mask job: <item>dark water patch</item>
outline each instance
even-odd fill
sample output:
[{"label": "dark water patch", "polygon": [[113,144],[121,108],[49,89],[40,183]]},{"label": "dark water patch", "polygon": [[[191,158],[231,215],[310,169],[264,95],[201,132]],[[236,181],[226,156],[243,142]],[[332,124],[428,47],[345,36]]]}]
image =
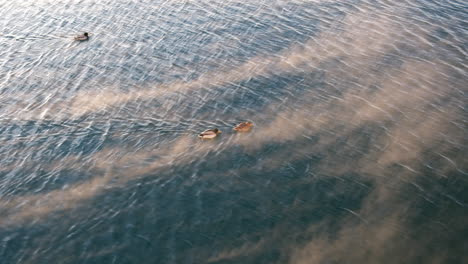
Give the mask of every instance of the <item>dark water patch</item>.
[{"label": "dark water patch", "polygon": [[[118,256],[117,263],[126,263],[125,256],[135,261],[139,259],[156,258],[155,263],[166,263],[174,257],[177,262],[199,262],[225,249],[226,245],[234,248],[242,246],[246,242],[256,243],[260,237],[269,236],[270,232],[280,232],[265,244],[266,249],[247,257],[243,257],[251,263],[286,260],[287,256],[281,249],[290,241],[295,241],[295,234],[312,223],[331,218],[341,218],[345,214],[338,211],[337,206],[344,206],[354,209],[359,208],[359,204],[368,191],[360,186],[350,185],[351,181],[344,181],[328,177],[312,181],[297,176],[297,170],[302,170],[306,167],[299,162],[292,165],[297,167],[295,172],[283,167],[266,173],[245,171],[246,175],[241,177],[255,178],[270,175],[273,179],[267,188],[256,183],[248,187],[244,185],[231,185],[218,190],[212,187],[218,185],[220,180],[214,177],[205,178],[203,174],[216,174],[226,177],[222,172],[225,168],[212,164],[199,176],[205,179],[189,185],[183,183],[191,178],[191,170],[170,170],[177,176],[162,188],[154,185],[130,183],[126,189],[109,190],[105,194],[93,198],[96,207],[90,208],[86,206],[72,210],[72,214],[78,217],[64,225],[49,226],[63,214],[57,213],[37,229],[66,234],[62,228],[73,226],[73,240],[60,236],[51,241],[43,241],[41,247],[47,248],[51,245],[66,239],[60,250],[60,256],[65,250],[70,259],[63,259],[64,263],[74,262],[84,257],[85,262],[93,263],[93,254],[112,246],[123,245],[120,251],[106,254],[109,258],[114,255]],[[51,249],[46,255],[39,252],[34,259],[44,261],[56,258],[58,251]],[[101,216],[109,210],[108,206],[100,207],[112,199],[112,211],[121,212],[106,220]],[[7,244],[8,252],[15,251],[13,245]],[[280,180],[285,177],[290,178],[288,182]],[[84,244],[75,242],[84,239]],[[139,195],[130,197],[132,192]],[[198,209],[197,202],[203,206]],[[105,257],[98,255],[97,260]],[[95,234],[89,240],[90,234]],[[78,252],[88,252],[83,255]],[[11,259],[17,257],[12,254]]]},{"label": "dark water patch", "polygon": [[[97,170],[92,170],[86,171],[83,167],[75,169],[52,168],[52,169],[45,168],[43,169],[37,165],[30,168],[25,166],[8,173],[4,172],[0,172],[0,177],[1,187],[0,191],[3,199],[8,199],[21,198],[22,196],[33,195],[44,195],[55,190],[66,190],[74,185],[86,182],[92,179],[98,175],[102,175],[104,172]],[[27,177],[20,180],[15,177],[17,175],[27,175]]]}]

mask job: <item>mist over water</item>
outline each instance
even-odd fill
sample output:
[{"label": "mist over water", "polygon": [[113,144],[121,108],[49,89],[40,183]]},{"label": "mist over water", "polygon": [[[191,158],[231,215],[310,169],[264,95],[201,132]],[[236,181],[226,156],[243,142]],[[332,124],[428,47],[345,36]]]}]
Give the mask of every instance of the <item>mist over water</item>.
[{"label": "mist over water", "polygon": [[[244,0],[82,1],[12,1],[0,0],[0,229],[0,263],[381,263],[468,263],[468,228],[467,87],[468,3],[456,0],[356,1],[325,0],[257,1]],[[202,141],[197,138],[198,132],[216,127],[223,132],[214,140]],[[251,133],[236,133],[231,129],[240,122],[249,120],[255,124]],[[74,35],[90,31],[90,41],[73,42]]]}]

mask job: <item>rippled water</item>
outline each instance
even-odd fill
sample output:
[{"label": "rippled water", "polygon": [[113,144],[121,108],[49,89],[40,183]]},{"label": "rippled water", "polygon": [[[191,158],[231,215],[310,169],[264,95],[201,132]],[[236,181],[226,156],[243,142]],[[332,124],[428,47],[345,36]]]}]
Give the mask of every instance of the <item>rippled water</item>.
[{"label": "rippled water", "polygon": [[[457,0],[356,1],[344,0],[242,0],[182,0],[148,1],[40,0],[0,1],[0,263],[444,263],[468,263],[468,228],[467,87],[468,2]],[[196,134],[214,126],[224,132],[213,141],[200,141]],[[236,134],[231,127],[248,119],[256,125],[250,133]],[[91,33],[90,41],[74,43],[73,36],[86,30]]]}]

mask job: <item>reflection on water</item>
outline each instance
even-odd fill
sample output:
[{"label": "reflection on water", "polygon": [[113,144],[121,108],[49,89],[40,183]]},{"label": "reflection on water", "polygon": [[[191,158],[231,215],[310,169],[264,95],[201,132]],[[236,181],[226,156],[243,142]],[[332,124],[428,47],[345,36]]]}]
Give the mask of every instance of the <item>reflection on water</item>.
[{"label": "reflection on water", "polygon": [[[363,263],[465,263],[468,259],[465,251],[467,240],[468,196],[464,191],[468,186],[466,83],[467,31],[467,4],[461,1],[287,1],[146,1],[0,1],[3,31],[0,37],[0,164],[0,259],[5,263]],[[213,126],[224,132],[213,141],[199,141],[197,133]],[[231,127],[246,119],[256,123],[252,132],[236,134]],[[85,31],[92,32],[89,42],[73,43],[74,34]]]}]

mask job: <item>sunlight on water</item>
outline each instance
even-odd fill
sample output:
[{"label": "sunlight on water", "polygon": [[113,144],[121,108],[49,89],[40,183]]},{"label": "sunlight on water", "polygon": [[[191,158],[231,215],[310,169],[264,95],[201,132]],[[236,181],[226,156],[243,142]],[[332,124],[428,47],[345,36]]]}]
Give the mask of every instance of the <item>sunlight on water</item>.
[{"label": "sunlight on water", "polygon": [[[465,263],[468,259],[465,252],[468,211],[467,108],[467,3],[458,0],[352,1],[329,0],[257,1],[168,0],[164,1],[104,1],[82,0],[0,1],[0,69],[0,263],[370,263]],[[196,135],[211,127],[223,131],[214,140],[200,140]],[[232,127],[244,121],[254,122],[252,131],[238,134]],[[91,33],[88,41],[74,41],[75,36],[84,32]]]}]

